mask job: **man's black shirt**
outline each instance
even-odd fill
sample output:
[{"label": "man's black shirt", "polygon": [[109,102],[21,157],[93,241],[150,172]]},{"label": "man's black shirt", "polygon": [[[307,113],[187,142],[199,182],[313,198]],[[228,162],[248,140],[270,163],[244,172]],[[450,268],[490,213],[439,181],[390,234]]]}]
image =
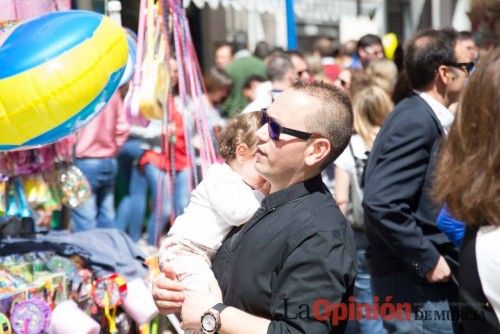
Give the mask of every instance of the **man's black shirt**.
[{"label": "man's black shirt", "polygon": [[213,262],[213,270],[222,289],[225,304],[235,307],[254,315],[272,320],[267,333],[340,333],[344,331],[345,320],[334,326],[330,315],[329,320],[319,321],[314,319],[313,308],[314,301],[321,299],[326,300],[331,304],[347,303],[347,297],[351,295],[356,271],[354,238],[350,227],[335,203],[330,193],[319,175],[311,179],[274,193],[265,198],[261,207],[247,223],[240,228],[233,229],[221,246]]}]

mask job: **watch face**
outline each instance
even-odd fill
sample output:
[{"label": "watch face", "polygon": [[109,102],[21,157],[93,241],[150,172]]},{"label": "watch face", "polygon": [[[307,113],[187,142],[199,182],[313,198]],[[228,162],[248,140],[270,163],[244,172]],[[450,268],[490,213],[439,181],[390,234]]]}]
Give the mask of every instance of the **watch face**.
[{"label": "watch face", "polygon": [[211,332],[215,331],[217,323],[217,321],[214,315],[209,313],[205,313],[202,319],[202,327],[204,331]]}]

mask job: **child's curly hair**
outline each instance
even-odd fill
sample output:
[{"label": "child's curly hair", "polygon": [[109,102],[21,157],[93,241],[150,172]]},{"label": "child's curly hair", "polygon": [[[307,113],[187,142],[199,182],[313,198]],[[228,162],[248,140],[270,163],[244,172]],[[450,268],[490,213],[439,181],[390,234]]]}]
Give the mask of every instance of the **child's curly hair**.
[{"label": "child's curly hair", "polygon": [[258,143],[258,139],[255,133],[260,126],[260,112],[251,112],[249,113],[240,114],[230,120],[228,124],[219,137],[219,152],[226,162],[230,161],[236,157],[236,149],[238,145],[244,143],[250,148],[252,148]]}]

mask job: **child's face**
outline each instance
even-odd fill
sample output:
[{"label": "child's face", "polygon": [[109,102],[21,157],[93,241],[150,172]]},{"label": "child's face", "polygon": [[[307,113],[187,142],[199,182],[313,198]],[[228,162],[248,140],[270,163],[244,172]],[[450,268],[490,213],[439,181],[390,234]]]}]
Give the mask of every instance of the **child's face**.
[{"label": "child's face", "polygon": [[260,189],[263,185],[265,183],[265,179],[262,178],[255,168],[256,157],[255,152],[256,154],[256,146],[250,149],[248,154],[242,159],[241,170],[241,175],[244,181],[254,189]]}]

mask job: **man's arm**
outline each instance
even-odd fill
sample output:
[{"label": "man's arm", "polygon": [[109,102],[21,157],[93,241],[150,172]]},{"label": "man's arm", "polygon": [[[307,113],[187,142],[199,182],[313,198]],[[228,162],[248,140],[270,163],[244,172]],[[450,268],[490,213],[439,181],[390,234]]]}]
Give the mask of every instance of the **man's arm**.
[{"label": "man's arm", "polygon": [[[183,328],[200,329],[201,324],[200,321],[203,313],[220,301],[221,295],[216,282],[211,285],[212,294],[200,293],[185,293],[181,284],[177,282],[175,274],[170,266],[165,266],[162,273],[157,276],[153,281],[152,292],[153,298],[159,310],[163,314],[169,314],[181,312],[182,307]],[[221,314],[221,321],[222,327],[218,332],[222,334],[263,334],[267,332],[270,321],[250,314],[233,307],[227,307]]]},{"label": "man's arm", "polygon": [[[267,334],[270,320],[250,314],[234,307],[227,307],[220,313],[221,324],[221,328],[216,332],[220,334]],[[183,320],[181,325],[183,329],[192,329],[199,330],[201,327],[201,317],[206,311],[214,306],[218,302],[214,302],[213,298],[205,293],[198,293],[194,292],[188,294],[183,306],[182,318]]]},{"label": "man's arm", "polygon": [[[351,291],[356,269],[355,265],[353,239],[350,230],[337,231],[320,232],[308,237],[301,236],[302,239],[292,240],[291,244],[295,243],[276,278],[273,282],[273,290],[271,312],[273,320],[255,316],[233,307],[227,307],[221,314],[221,328],[219,332],[225,334],[248,334],[295,333],[320,334],[332,332],[334,324],[332,313],[320,320],[316,319],[313,308],[317,301],[328,301],[331,305],[340,304]],[[178,311],[184,297],[178,284],[169,275],[153,281],[153,296],[160,311],[171,313]],[[185,300],[191,304],[182,307],[190,311],[183,313],[183,324],[188,328],[200,328],[200,321],[201,315],[214,305],[209,304],[203,296],[197,300],[191,297]],[[340,322],[346,319],[338,318]],[[350,234],[345,236],[346,231]]]},{"label": "man's arm", "polygon": [[288,333],[297,333],[318,334],[336,332],[335,327],[346,322],[340,317],[335,320],[332,307],[321,312],[317,306],[325,302],[329,305],[340,305],[347,301],[347,296],[351,294],[356,270],[354,240],[350,228],[331,231],[321,231],[309,235],[307,230],[289,242],[290,253],[284,260],[281,268],[272,283],[271,309],[272,319],[267,334]]},{"label": "man's arm", "polygon": [[255,316],[233,307],[226,307],[221,314],[221,322],[222,326],[218,333],[223,334],[264,334],[268,333],[268,329],[270,322],[270,320]]},{"label": "man's arm", "polygon": [[373,169],[369,170],[366,178],[363,203],[365,214],[369,217],[366,228],[370,229],[379,235],[390,249],[408,265],[410,269],[423,277],[437,266],[440,255],[436,248],[428,239],[424,238],[421,227],[417,223],[412,213],[420,193],[426,190],[422,189],[430,158],[432,143],[432,136],[422,123],[409,122],[400,125],[398,129],[392,132],[384,143]]},{"label": "man's arm", "polygon": [[[228,307],[222,311],[220,333],[229,334],[271,334],[284,333],[321,334],[335,332],[334,326],[347,321],[347,313],[335,318],[333,311],[334,306],[346,301],[347,295],[351,293],[356,270],[355,266],[353,237],[349,233],[349,239],[344,235],[346,231],[337,231],[318,232],[305,238],[307,231],[296,240],[292,240],[290,254],[285,258],[281,269],[272,283],[271,314],[272,320],[258,317],[233,307]],[[183,308],[183,325],[187,328],[199,328],[201,315],[214,305],[207,304],[205,296],[200,296],[196,299],[192,298],[186,298]],[[315,311],[315,307],[326,301],[330,306],[325,315]]]},{"label": "man's arm", "polygon": [[345,216],[348,210],[350,182],[351,182],[349,173],[340,167],[335,165],[335,200],[341,211]]}]

